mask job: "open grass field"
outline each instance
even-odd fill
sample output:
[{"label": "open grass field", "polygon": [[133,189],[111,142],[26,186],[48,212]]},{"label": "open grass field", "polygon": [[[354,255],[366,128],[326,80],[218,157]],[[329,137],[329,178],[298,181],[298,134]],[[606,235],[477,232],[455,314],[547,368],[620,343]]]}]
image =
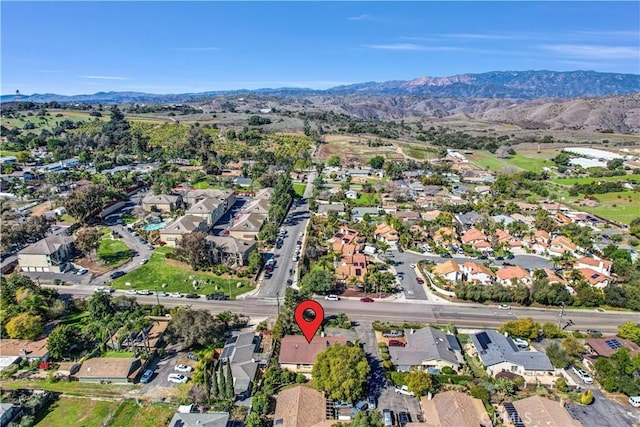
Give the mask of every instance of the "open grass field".
[{"label": "open grass field", "polygon": [[149,404],[139,405],[134,402],[123,401],[117,409],[109,425],[115,427],[163,427],[168,425],[176,409],[168,405],[160,404]]},{"label": "open grass field", "polygon": [[[228,295],[230,287],[232,299],[237,295],[247,292],[252,289],[246,279],[227,279],[208,272],[194,272],[185,264],[165,258],[165,254],[172,250],[168,248],[158,248],[150,260],[144,265],[134,271],[114,280],[111,284],[116,289],[131,289],[172,292],[207,294],[215,292],[222,292]],[[199,289],[193,289],[193,280],[200,282]],[[237,283],[241,283],[241,287],[237,287]],[[130,286],[125,285],[130,282]]]},{"label": "open grass field", "polygon": [[[122,396],[122,394],[134,389],[134,385],[95,384],[89,383],[83,383],[75,381],[69,382],[63,381],[55,382],[31,380],[13,380],[11,381],[4,381],[0,382],[3,389],[9,389],[13,390],[20,389],[43,389],[70,395],[85,396],[116,397]],[[75,425],[73,424],[48,424],[51,425]]]},{"label": "open grass field", "polygon": [[306,189],[306,184],[304,183],[297,183],[297,182],[292,184],[293,188],[294,191],[297,196],[301,197],[304,195],[305,187]]},{"label": "open grass field", "polygon": [[103,232],[103,236],[101,240],[97,251],[98,259],[106,265],[115,268],[126,263],[133,255],[132,251],[121,241],[117,239],[112,239],[108,228],[104,227],[101,231]]},{"label": "open grass field", "polygon": [[543,167],[551,167],[556,165],[553,162],[545,158],[539,157],[530,157],[520,154],[515,155],[505,159],[500,159],[491,153],[484,151],[476,151],[473,155],[469,156],[470,160],[481,167],[494,171],[499,171],[506,166],[514,166],[520,169],[535,172],[542,172]]},{"label": "open grass field", "polygon": [[13,156],[15,157],[17,153],[17,151],[4,150],[0,150],[0,156]]},{"label": "open grass field", "polygon": [[626,224],[630,224],[633,219],[640,217],[640,192],[625,191],[627,192],[620,192],[608,193],[594,196],[600,201],[600,206],[596,207],[583,207],[584,210],[605,218]]},{"label": "open grass field", "polygon": [[193,184],[192,183],[192,187],[196,189],[208,189],[210,188],[209,184],[206,180],[202,180],[198,182]]},{"label": "open grass field", "polygon": [[344,166],[351,162],[364,164],[368,163],[371,158],[377,156],[381,156],[387,160],[400,160],[404,158],[404,155],[398,152],[395,145],[398,142],[390,140],[382,140],[382,142],[387,142],[391,144],[387,146],[371,147],[367,144],[368,140],[375,141],[376,137],[369,136],[327,135],[325,137],[326,144],[321,145],[318,155],[321,159],[325,160],[333,156],[338,156],[341,160]]},{"label": "open grass field", "polygon": [[378,198],[376,194],[370,193],[359,193],[357,199],[353,200],[352,201],[354,205],[359,206],[377,206],[378,204]]},{"label": "open grass field", "polygon": [[91,427],[104,425],[118,408],[120,402],[107,401],[61,397],[47,408],[46,415],[35,425],[44,427],[53,426],[82,426]]},{"label": "open grass field", "polygon": [[557,178],[552,180],[552,182],[562,185],[571,186],[577,184],[589,184],[593,182],[610,181],[624,181],[640,183],[640,175],[624,175],[626,176],[603,177],[591,177],[569,178]]},{"label": "open grass field", "polygon": [[[19,118],[2,118],[3,125],[8,128],[24,128],[25,124],[29,122],[35,124],[35,129],[31,130],[38,134],[40,129],[44,129],[51,130],[57,126],[60,121],[65,120],[70,120],[76,122],[92,121],[96,119],[87,113],[83,112],[67,111],[49,110],[50,115],[40,117],[34,114],[33,116],[28,116],[26,112],[22,112]],[[55,116],[59,114],[63,115],[60,118]],[[105,116],[98,119],[104,120]]]},{"label": "open grass field", "polygon": [[437,154],[437,149],[431,147],[421,146],[417,144],[397,143],[397,147],[398,146],[402,153],[408,157],[420,160],[429,160],[435,158]]}]

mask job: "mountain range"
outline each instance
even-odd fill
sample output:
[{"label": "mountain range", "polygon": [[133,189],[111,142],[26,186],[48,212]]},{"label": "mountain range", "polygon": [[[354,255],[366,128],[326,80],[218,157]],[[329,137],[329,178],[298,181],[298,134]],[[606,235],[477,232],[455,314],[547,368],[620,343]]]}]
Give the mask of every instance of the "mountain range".
[{"label": "mountain range", "polygon": [[425,97],[448,98],[530,99],[555,98],[565,99],[572,98],[631,94],[640,92],[640,75],[633,74],[604,73],[592,71],[576,71],[562,72],[541,70],[543,71],[498,71],[476,74],[463,74],[446,77],[422,77],[407,81],[368,82],[339,86],[323,90],[300,88],[285,88],[246,90],[212,91],[197,93],[169,94],[154,94],[138,92],[99,92],[94,94],[69,96],[53,94],[13,95],[2,95],[0,99],[3,103],[15,101],[79,103],[174,103],[196,101],[218,96],[232,96],[244,94],[252,94],[282,97],[333,96],[358,95],[375,95],[398,96],[409,95]]}]

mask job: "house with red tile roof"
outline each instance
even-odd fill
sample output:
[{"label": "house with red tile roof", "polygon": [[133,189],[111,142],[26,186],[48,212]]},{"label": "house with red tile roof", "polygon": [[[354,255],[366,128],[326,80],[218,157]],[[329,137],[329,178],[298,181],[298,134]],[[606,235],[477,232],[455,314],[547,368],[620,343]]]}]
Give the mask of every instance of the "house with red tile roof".
[{"label": "house with red tile roof", "polygon": [[377,240],[383,241],[387,243],[394,244],[399,240],[398,232],[391,226],[386,224],[379,224],[376,228],[374,232],[374,238]]},{"label": "house with red tile roof", "polygon": [[575,262],[574,266],[576,269],[589,268],[609,277],[611,273],[612,262],[604,259],[596,258],[582,257]]},{"label": "house with red tile roof", "polygon": [[484,241],[488,240],[487,239],[486,235],[482,232],[474,228],[471,228],[464,233],[461,238],[462,243],[467,244],[472,244],[476,242]]},{"label": "house with red tile roof", "polygon": [[597,288],[601,289],[606,287],[609,283],[609,277],[591,268],[581,268],[577,270],[589,284]]},{"label": "house with red tile roof", "polygon": [[463,274],[463,280],[478,283],[485,285],[491,284],[495,279],[496,275],[492,270],[484,265],[479,264],[474,262],[469,261],[465,262],[461,269]]},{"label": "house with red tile roof", "polygon": [[532,283],[532,278],[526,270],[521,267],[517,266],[511,266],[507,267],[504,267],[496,271],[497,281],[503,285],[511,285],[514,281],[529,285]]},{"label": "house with red tile roof", "polygon": [[564,236],[558,236],[551,240],[548,250],[551,255],[559,256],[566,252],[570,252],[572,254],[576,253],[577,247],[568,237]]},{"label": "house with red tile roof", "polygon": [[431,272],[433,274],[443,278],[444,279],[453,282],[459,280],[461,276],[460,267],[454,260],[449,260],[445,262],[434,266]]}]

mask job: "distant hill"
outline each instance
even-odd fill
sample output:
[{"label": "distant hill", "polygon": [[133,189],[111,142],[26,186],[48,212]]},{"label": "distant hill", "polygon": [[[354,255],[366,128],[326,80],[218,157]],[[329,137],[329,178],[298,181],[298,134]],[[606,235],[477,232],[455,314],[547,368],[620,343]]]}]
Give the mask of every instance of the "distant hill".
[{"label": "distant hill", "polygon": [[[556,72],[544,71],[499,71],[476,74],[464,74],[446,77],[422,77],[407,81],[370,82],[334,87],[326,90],[318,90],[295,88],[219,91],[177,94],[152,94],[137,92],[100,92],[95,94],[67,96],[52,94],[43,94],[23,95],[18,99],[23,101],[42,102],[56,101],[66,103],[177,103],[194,101],[217,96],[230,96],[250,93],[280,97],[300,97],[324,95],[334,96],[355,95],[390,95],[394,96],[411,95],[427,97],[463,98],[523,99],[597,97],[611,95],[622,95],[640,92],[640,75],[630,74],[603,73],[591,71]],[[16,95],[2,95],[0,102],[16,101]]]}]

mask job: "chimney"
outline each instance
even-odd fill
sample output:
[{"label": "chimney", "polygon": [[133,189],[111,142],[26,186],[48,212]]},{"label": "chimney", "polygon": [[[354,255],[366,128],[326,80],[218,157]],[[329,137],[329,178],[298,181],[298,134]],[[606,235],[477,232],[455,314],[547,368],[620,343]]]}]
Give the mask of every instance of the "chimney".
[{"label": "chimney", "polygon": [[428,396],[427,394],[428,400],[432,400],[433,396],[432,392],[428,392]]}]

